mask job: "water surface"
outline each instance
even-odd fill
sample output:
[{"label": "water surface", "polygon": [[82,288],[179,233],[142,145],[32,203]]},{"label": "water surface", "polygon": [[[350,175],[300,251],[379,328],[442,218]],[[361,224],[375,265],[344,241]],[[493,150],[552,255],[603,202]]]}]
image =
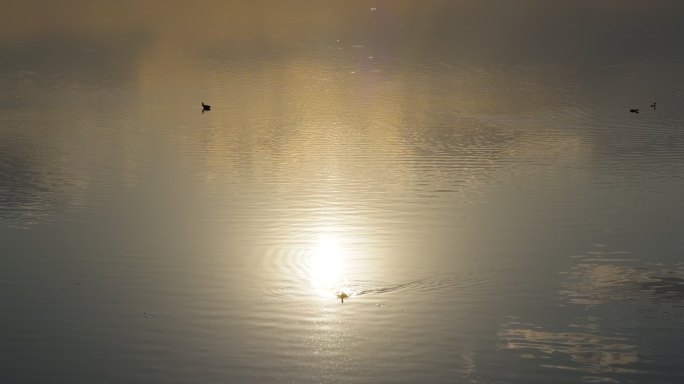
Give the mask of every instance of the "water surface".
[{"label": "water surface", "polygon": [[[682,5],[668,1],[578,2],[562,5],[530,0],[516,3],[455,1],[131,2],[31,1],[12,4],[0,20],[0,381],[16,383],[399,382],[515,383],[640,382],[677,383],[684,379],[679,357],[684,317],[684,205],[684,165]],[[213,106],[202,114],[201,101]],[[343,305],[335,295],[349,294]]]}]

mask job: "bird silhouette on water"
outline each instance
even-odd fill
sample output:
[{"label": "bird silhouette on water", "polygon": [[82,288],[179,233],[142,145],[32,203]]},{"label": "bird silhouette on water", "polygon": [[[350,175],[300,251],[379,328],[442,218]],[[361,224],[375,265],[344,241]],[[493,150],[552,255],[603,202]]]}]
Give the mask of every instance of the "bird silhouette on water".
[{"label": "bird silhouette on water", "polygon": [[341,299],[341,303],[344,303],[344,299],[349,297],[349,295],[344,292],[341,292],[337,294],[337,297]]},{"label": "bird silhouette on water", "polygon": [[654,102],[654,103],[650,105],[655,111],[656,107],[657,102]]},{"label": "bird silhouette on water", "polygon": [[633,113],[637,113],[637,114],[639,113],[639,109],[637,108],[633,108],[635,109],[630,109],[630,112]]},{"label": "bird silhouette on water", "polygon": [[202,112],[209,111],[211,110],[211,106],[206,104],[203,102],[201,103],[203,110],[202,108]]}]

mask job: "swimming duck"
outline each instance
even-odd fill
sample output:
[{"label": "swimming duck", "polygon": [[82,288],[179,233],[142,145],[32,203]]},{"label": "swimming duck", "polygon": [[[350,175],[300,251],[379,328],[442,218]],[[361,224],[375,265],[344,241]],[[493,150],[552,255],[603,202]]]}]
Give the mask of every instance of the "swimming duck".
[{"label": "swimming duck", "polygon": [[639,109],[638,108],[636,109],[630,109],[630,112],[633,113],[637,113],[637,114],[639,113]]},{"label": "swimming duck", "polygon": [[341,292],[337,294],[337,297],[341,299],[341,303],[344,303],[344,299],[349,297],[349,295],[344,292]]},{"label": "swimming duck", "polygon": [[203,103],[203,102],[201,103],[203,110],[202,108],[203,113],[204,111],[208,111],[211,110],[211,106]]},{"label": "swimming duck", "polygon": [[658,103],[654,102],[655,103],[651,104],[651,107],[654,109],[656,109],[656,104]]}]

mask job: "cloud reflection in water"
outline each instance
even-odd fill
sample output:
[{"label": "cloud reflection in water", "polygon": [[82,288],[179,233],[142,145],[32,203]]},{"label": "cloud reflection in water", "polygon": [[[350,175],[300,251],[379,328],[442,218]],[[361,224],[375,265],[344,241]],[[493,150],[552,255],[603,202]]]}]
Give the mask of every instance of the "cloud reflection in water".
[{"label": "cloud reflection in water", "polygon": [[[678,323],[681,319],[684,296],[684,273],[679,266],[641,264],[638,257],[627,251],[612,251],[604,245],[594,245],[586,254],[574,257],[578,262],[566,272],[562,273],[560,294],[562,301],[558,307],[560,312],[569,307],[582,307],[585,315],[577,317],[564,326],[558,326],[553,329],[532,322],[514,321],[503,324],[498,333],[500,349],[519,351],[522,358],[540,360],[539,367],[576,371],[590,376],[582,376],[582,381],[620,382],[620,374],[646,373],[640,369],[640,364],[653,358],[651,351],[641,349],[633,328],[638,329],[641,319],[650,318],[669,323]],[[619,320],[630,319],[626,328],[618,332],[610,331],[610,326]]]},{"label": "cloud reflection in water", "polygon": [[545,367],[582,371],[596,374],[612,372],[621,373],[635,373],[639,371],[626,367],[639,361],[637,346],[628,343],[627,339],[623,337],[606,337],[596,334],[577,332],[549,332],[530,329],[518,328],[516,323],[510,323],[506,325],[512,328],[503,330],[498,334],[503,341],[499,348],[513,350],[527,350],[523,357],[545,359],[549,359],[547,363],[540,364]]}]

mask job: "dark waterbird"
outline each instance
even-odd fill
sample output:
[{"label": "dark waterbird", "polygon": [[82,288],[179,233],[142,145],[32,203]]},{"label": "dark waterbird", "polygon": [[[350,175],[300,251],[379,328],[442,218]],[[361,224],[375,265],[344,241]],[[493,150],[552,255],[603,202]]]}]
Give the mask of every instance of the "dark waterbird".
[{"label": "dark waterbird", "polygon": [[344,292],[341,292],[337,294],[337,297],[341,299],[341,303],[344,303],[344,299],[349,297],[349,295],[348,294]]},{"label": "dark waterbird", "polygon": [[202,112],[211,110],[211,106],[206,104],[205,105],[203,101],[201,104],[203,109],[202,108]]},{"label": "dark waterbird", "polygon": [[630,112],[633,113],[637,113],[637,114],[639,113],[639,109],[637,108],[635,109],[630,109]]},{"label": "dark waterbird", "polygon": [[657,104],[655,101],[654,103],[650,105],[653,109],[656,109],[656,104]]}]

